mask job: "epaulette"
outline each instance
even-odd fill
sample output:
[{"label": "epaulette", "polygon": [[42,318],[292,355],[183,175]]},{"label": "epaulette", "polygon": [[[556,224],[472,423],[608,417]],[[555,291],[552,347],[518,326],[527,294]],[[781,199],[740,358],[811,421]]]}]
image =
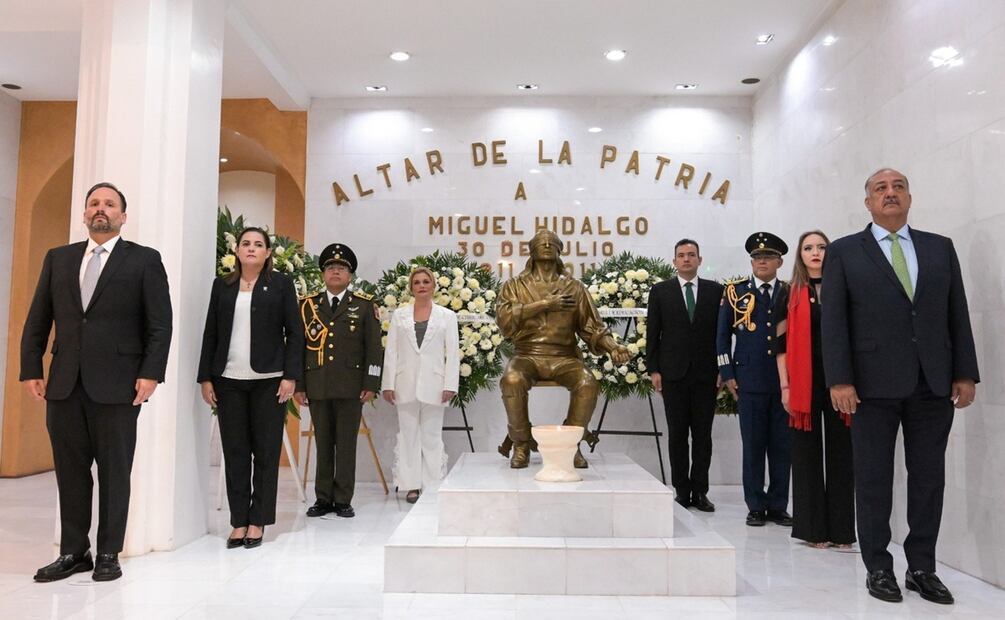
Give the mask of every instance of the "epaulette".
[{"label": "epaulette", "polygon": [[366,293],[362,291],[355,291],[355,290],[351,293],[356,297],[363,299],[367,301],[372,301],[375,295]]},{"label": "epaulette", "polygon": [[302,305],[306,300],[321,296],[324,291],[312,294],[310,294],[298,297],[298,303]]},{"label": "epaulette", "polygon": [[724,286],[736,285],[745,283],[749,281],[750,277],[743,277],[724,281]]}]

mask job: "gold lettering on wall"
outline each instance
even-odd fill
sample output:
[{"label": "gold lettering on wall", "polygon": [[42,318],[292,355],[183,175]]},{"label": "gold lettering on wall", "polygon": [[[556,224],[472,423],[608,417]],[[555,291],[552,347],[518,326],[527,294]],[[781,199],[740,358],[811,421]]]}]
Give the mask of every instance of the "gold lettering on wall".
[{"label": "gold lettering on wall", "polygon": [[688,183],[692,180],[695,171],[694,167],[686,163],[682,163],[678,172],[677,178],[674,183],[675,187],[683,183],[684,189],[688,190]]},{"label": "gold lettering on wall", "polygon": [[388,172],[391,164],[389,162],[380,165],[376,167],[377,171],[381,173],[384,179],[387,188],[391,188],[391,181]]},{"label": "gold lettering on wall", "polygon": [[341,187],[338,182],[333,182],[333,190],[335,195],[336,201],[336,206],[340,205],[344,202],[349,202],[350,200],[348,196]]},{"label": "gold lettering on wall", "polygon": [[656,181],[660,180],[662,172],[665,166],[671,162],[671,159],[658,155],[656,157],[659,163],[655,177]]},{"label": "gold lettering on wall", "polygon": [[353,175],[354,183],[358,193],[361,198],[366,196],[372,194],[374,190],[372,188],[365,190],[362,188],[358,173],[357,175]]},{"label": "gold lettering on wall", "polygon": [[442,157],[439,150],[431,150],[426,152],[426,157],[430,175],[435,175],[435,171],[444,172],[442,166]]},{"label": "gold lettering on wall", "polygon": [[718,200],[720,204],[725,205],[725,204],[730,186],[730,181],[725,179],[719,188],[712,197],[712,200]]},{"label": "gold lettering on wall", "polygon": [[506,144],[506,140],[495,140],[491,142],[492,162],[495,165],[504,165],[508,163],[505,157],[505,153],[501,150]]},{"label": "gold lettering on wall", "polygon": [[572,161],[571,158],[571,151],[570,144],[568,140],[563,142],[558,159],[558,164],[564,164],[571,165]]},{"label": "gold lettering on wall", "polygon": [[416,169],[408,157],[404,158],[404,163],[406,174],[406,183],[410,183],[413,178],[418,179],[420,177]]},{"label": "gold lettering on wall", "polygon": [[637,177],[639,173],[639,153],[636,149],[631,155],[627,167],[626,165],[625,173],[634,171],[634,172]]},{"label": "gold lettering on wall", "polygon": [[471,144],[473,165],[477,167],[484,166],[487,162],[487,153],[486,144],[479,142],[475,142]]},{"label": "gold lettering on wall", "polygon": [[522,200],[526,201],[527,199],[526,192],[522,181],[518,183],[518,184],[514,198],[514,200]]},{"label": "gold lettering on wall", "polygon": [[544,158],[543,151],[543,140],[538,140],[538,163],[543,164],[550,164],[554,161],[550,158]]},{"label": "gold lettering on wall", "polygon": [[615,161],[617,154],[617,147],[610,145],[605,144],[602,149],[601,162],[600,168],[603,169],[606,163],[612,163]]}]

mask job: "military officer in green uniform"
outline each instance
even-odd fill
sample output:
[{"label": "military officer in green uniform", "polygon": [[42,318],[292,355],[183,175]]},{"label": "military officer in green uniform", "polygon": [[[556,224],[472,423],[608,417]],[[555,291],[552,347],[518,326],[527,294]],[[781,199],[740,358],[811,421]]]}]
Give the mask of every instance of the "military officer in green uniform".
[{"label": "military officer in green uniform", "polygon": [[305,332],[304,379],[298,384],[295,396],[298,403],[307,403],[313,420],[317,453],[315,483],[316,503],[307,510],[307,517],[318,517],[333,512],[340,517],[353,517],[352,499],[354,490],[357,439],[363,403],[373,399],[380,387],[383,353],[380,328],[371,295],[347,289],[359,264],[354,253],[347,245],[336,243],[326,247],[318,257],[327,289],[300,302],[300,312]]}]

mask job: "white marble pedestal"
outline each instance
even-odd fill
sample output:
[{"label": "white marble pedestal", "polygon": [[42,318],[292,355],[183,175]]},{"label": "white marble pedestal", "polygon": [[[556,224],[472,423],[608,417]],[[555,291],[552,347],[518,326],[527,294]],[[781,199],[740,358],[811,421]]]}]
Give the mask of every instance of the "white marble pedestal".
[{"label": "white marble pedestal", "polygon": [[585,479],[577,483],[543,483],[532,480],[539,458],[535,454],[530,469],[510,470],[507,460],[491,453],[464,454],[444,481],[438,493],[424,493],[385,545],[385,592],[419,592],[610,595],[735,596],[735,551],[732,545],[672,500],[671,492],[631,460],[621,454],[589,455],[590,469],[580,471]]}]

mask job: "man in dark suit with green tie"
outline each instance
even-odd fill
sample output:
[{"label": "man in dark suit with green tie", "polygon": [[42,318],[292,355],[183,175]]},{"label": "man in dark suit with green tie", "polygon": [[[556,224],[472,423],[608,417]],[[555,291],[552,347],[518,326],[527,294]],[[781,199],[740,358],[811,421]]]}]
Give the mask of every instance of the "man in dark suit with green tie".
[{"label": "man in dark suit with green tie", "polygon": [[912,200],[906,175],[891,169],[880,169],[865,181],[865,204],[874,220],[864,231],[836,240],[827,248],[822,293],[822,349],[826,381],[835,409],[853,416],[851,425],[859,544],[868,575],[866,583],[869,594],[884,601],[900,602],[902,595],[893,572],[893,559],[889,551],[895,449],[899,430],[903,426],[905,463],[907,470],[907,519],[910,531],[903,544],[907,562],[906,587],[933,602],[951,605],[954,597],[935,574],[935,551],[941,519],[945,478],[945,453],[955,411],[973,403],[979,372],[959,260],[950,238],[910,228],[906,223]]},{"label": "man in dark suit with green tie", "polygon": [[325,247],[319,258],[326,286],[326,290],[302,300],[300,308],[305,334],[304,378],[298,385],[295,397],[299,404],[308,403],[314,426],[317,454],[315,483],[316,503],[307,510],[307,517],[318,517],[333,512],[340,517],[354,517],[351,501],[354,491],[357,437],[360,425],[362,405],[375,397],[380,387],[383,352],[380,326],[370,294],[347,290],[358,265],[355,253],[347,245],[336,243]]}]

